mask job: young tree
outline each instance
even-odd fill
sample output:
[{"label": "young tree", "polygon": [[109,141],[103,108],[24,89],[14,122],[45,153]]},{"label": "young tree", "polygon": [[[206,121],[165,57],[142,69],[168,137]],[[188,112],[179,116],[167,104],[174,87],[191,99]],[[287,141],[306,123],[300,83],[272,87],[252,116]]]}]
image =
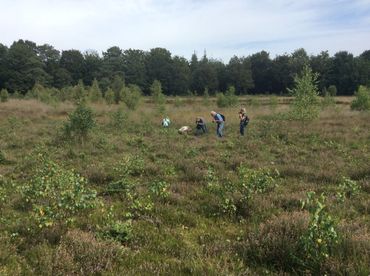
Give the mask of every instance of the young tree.
[{"label": "young tree", "polygon": [[160,105],[164,104],[165,100],[165,97],[163,93],[162,92],[162,86],[160,81],[156,80],[154,80],[150,88],[150,92],[152,97],[155,104]]},{"label": "young tree", "polygon": [[112,89],[114,92],[114,102],[117,104],[119,104],[120,101],[122,101],[122,97],[123,97],[122,93],[122,89],[125,87],[125,83],[123,78],[119,75],[116,75],[112,83]]},{"label": "young tree", "polygon": [[105,92],[105,99],[108,105],[110,105],[114,103],[114,92],[111,88],[107,88],[109,89]]},{"label": "young tree", "polygon": [[300,75],[295,77],[294,82],[294,88],[288,90],[294,98],[292,106],[291,114],[293,119],[302,120],[309,120],[318,117],[319,113],[317,96],[319,95],[317,84],[318,74],[312,72],[311,68],[306,65]]},{"label": "young tree", "polygon": [[93,102],[98,102],[102,100],[102,93],[100,89],[98,81],[95,79],[94,79],[92,84],[89,90],[89,97],[92,103]]},{"label": "young tree", "polygon": [[7,90],[6,89],[2,89],[0,93],[0,98],[1,102],[7,102],[8,100],[9,95]]},{"label": "young tree", "polygon": [[135,110],[137,107],[140,101],[142,93],[141,89],[136,85],[130,85],[127,87],[125,87],[123,96],[123,100],[128,108],[131,110]]},{"label": "young tree", "polygon": [[87,96],[86,90],[82,81],[83,80],[79,80],[78,84],[73,88],[74,93],[73,94],[73,98],[76,103],[83,102],[86,100],[86,96]]}]

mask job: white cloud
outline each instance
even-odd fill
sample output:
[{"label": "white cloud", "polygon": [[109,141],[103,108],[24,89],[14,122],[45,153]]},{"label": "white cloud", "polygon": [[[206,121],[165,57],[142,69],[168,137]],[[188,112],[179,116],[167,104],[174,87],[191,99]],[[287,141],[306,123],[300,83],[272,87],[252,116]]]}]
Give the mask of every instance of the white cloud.
[{"label": "white cloud", "polygon": [[127,0],[70,0],[64,1],[48,0],[2,0],[2,23],[0,27],[0,42],[9,45],[15,40],[22,38],[32,40],[39,44],[48,43],[59,49],[95,49],[101,52],[114,45],[124,48],[137,48],[147,50],[154,47],[165,47],[173,53],[189,58],[194,50],[202,53],[205,48],[208,54],[226,61],[233,55],[247,55],[265,49],[273,55],[291,51],[300,47],[306,48],[309,53],[317,53],[323,50],[329,50],[332,54],[340,48],[358,54],[370,46],[370,0],[303,0],[299,1],[283,0],[262,0],[258,1],[246,0]]}]

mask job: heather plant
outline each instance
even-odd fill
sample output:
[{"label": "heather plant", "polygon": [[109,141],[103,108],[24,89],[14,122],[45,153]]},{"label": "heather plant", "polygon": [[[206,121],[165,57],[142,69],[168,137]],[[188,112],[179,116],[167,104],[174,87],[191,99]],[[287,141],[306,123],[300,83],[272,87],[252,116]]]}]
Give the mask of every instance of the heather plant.
[{"label": "heather plant", "polygon": [[87,180],[73,170],[65,169],[56,163],[50,160],[40,153],[36,157],[36,168],[30,181],[29,181],[22,186],[22,195],[25,201],[32,206],[31,218],[37,224],[39,228],[50,227],[54,225],[65,225],[71,223],[74,219],[76,215],[85,210],[91,209],[96,206],[96,191],[87,187]]}]

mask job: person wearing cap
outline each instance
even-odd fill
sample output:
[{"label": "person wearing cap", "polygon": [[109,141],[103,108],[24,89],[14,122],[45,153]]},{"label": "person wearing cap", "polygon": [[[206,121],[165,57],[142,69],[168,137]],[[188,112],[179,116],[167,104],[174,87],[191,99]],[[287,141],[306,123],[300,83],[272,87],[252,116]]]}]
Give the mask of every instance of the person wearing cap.
[{"label": "person wearing cap", "polygon": [[224,116],[214,111],[211,111],[211,115],[213,119],[212,121],[216,123],[217,125],[216,132],[218,137],[223,137],[224,120],[225,122]]}]

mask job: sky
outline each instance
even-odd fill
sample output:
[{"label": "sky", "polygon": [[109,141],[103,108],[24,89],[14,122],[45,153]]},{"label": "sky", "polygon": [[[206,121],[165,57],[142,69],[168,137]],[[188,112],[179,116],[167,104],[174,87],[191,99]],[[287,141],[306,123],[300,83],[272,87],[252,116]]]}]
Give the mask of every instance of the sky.
[{"label": "sky", "polygon": [[227,62],[233,55],[246,56],[264,50],[270,53],[271,57],[286,53],[290,53],[299,48],[305,48],[308,54],[316,54],[326,50],[332,55],[339,51],[345,50],[359,56],[364,50],[370,50],[370,0],[205,0],[29,0],[0,0],[1,19],[0,28],[0,43],[10,46],[17,39],[27,39],[39,44],[49,44],[60,50],[77,49],[81,51],[95,50],[101,53],[113,45],[125,49],[134,49],[149,50],[156,47],[164,47],[172,53],[189,59],[195,51],[200,57],[206,51],[208,57],[218,59]]}]

